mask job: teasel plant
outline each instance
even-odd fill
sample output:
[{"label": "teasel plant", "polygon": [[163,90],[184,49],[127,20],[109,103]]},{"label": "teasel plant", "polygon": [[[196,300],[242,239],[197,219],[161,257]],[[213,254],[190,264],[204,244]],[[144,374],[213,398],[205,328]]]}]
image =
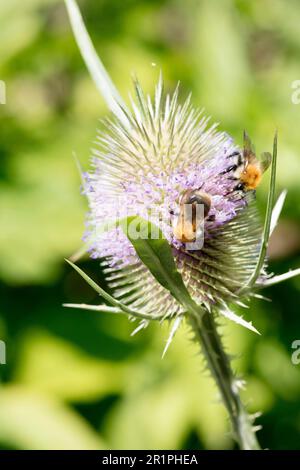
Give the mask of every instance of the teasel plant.
[{"label": "teasel plant", "polygon": [[[65,0],[74,35],[89,72],[112,114],[104,123],[105,129],[98,133],[97,148],[93,151],[91,171],[82,174],[83,190],[88,199],[89,209],[84,247],[67,261],[99,295],[106,302],[99,305],[64,304],[68,307],[125,315],[137,325],[134,332],[144,329],[151,321],[171,323],[170,334],[163,352],[164,356],[182,322],[186,321],[193,333],[193,337],[203,353],[207,367],[215,381],[230,419],[233,436],[240,448],[246,450],[260,450],[256,434],[255,416],[249,415],[240,397],[243,382],[233,372],[230,356],[225,351],[219,331],[219,324],[222,316],[258,334],[253,324],[234,312],[235,306],[246,307],[253,297],[264,298],[258,291],[300,274],[300,268],[277,276],[267,274],[267,250],[269,239],[276,225],[286,197],[286,191],[282,192],[275,204],[275,189],[277,146],[277,133],[274,138],[271,162],[269,189],[264,223],[261,227],[256,208],[255,197],[256,180],[260,179],[263,167],[256,164],[248,136],[244,136],[247,149],[241,150],[226,133],[218,131],[217,125],[209,125],[209,119],[193,108],[190,97],[180,105],[177,87],[172,96],[164,94],[161,74],[156,86],[154,100],[144,93],[138,81],[134,78],[135,96],[127,108],[94,49],[75,0]],[[203,204],[202,227],[203,242],[201,248],[189,249],[186,232],[191,230],[182,221],[184,201]],[[74,263],[87,250],[92,258],[99,259],[113,296],[97,284]],[[252,173],[245,179],[245,168],[253,163]]]}]

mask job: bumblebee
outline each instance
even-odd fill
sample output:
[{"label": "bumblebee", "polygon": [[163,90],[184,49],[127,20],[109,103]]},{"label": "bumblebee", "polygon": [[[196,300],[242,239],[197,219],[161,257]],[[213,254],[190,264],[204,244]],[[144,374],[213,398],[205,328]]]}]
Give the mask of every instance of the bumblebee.
[{"label": "bumblebee", "polygon": [[262,153],[260,159],[257,158],[254,148],[248,135],[244,130],[244,142],[243,155],[239,152],[233,152],[228,158],[238,157],[236,163],[231,165],[224,171],[220,174],[233,173],[232,179],[240,182],[237,185],[234,189],[247,191],[256,189],[261,181],[263,173],[267,170],[270,165],[272,158],[271,154],[267,152]]},{"label": "bumblebee", "polygon": [[[195,241],[197,236],[197,231],[201,222],[208,217],[211,206],[211,198],[207,193],[203,192],[198,189],[194,190],[189,189],[184,192],[181,197],[179,203],[179,216],[173,231],[175,238],[179,241],[186,243]],[[200,217],[197,205],[203,205],[203,212]]]}]

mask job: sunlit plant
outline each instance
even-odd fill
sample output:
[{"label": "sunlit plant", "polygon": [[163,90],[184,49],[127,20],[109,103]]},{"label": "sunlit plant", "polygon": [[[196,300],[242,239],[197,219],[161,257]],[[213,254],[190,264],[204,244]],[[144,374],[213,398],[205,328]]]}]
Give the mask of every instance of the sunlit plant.
[{"label": "sunlit plant", "polygon": [[[189,98],[180,105],[177,88],[172,96],[164,94],[162,75],[156,85],[154,100],[144,94],[138,80],[134,82],[136,98],[132,99],[130,109],[125,105],[94,49],[74,0],[66,0],[74,35],[90,73],[113,114],[112,118],[105,120],[105,129],[98,134],[98,147],[94,151],[91,170],[83,175],[83,190],[89,200],[88,229],[85,235],[87,242],[86,247],[93,258],[99,258],[114,296],[109,294],[91,279],[72,261],[67,261],[98,293],[108,303],[99,305],[71,304],[66,306],[127,315],[139,322],[136,331],[146,327],[150,321],[170,321],[172,325],[165,353],[182,321],[186,320],[194,333],[194,338],[200,345],[210,371],[215,380],[231,420],[233,435],[241,449],[259,449],[253,417],[248,415],[239,394],[242,383],[234,374],[217,329],[219,317],[225,317],[257,333],[255,327],[233,311],[235,305],[244,306],[253,297],[260,297],[259,290],[299,274],[300,269],[278,276],[267,275],[266,254],[269,238],[276,225],[286,196],[285,191],[274,202],[277,152],[277,136],[275,135],[272,154],[266,153],[258,160],[249,138],[245,132],[243,150],[225,133],[218,131],[201,112],[194,109]],[[271,163],[271,172],[268,198],[264,226],[260,226],[255,201],[255,192],[263,173]]]}]

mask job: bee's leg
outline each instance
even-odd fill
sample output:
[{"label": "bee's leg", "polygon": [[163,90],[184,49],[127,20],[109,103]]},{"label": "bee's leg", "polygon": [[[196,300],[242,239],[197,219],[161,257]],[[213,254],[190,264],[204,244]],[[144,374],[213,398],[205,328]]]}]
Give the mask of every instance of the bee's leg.
[{"label": "bee's leg", "polygon": [[[245,187],[244,183],[241,182],[237,184],[232,190],[225,194],[227,196],[234,193],[239,191],[243,191],[244,192]],[[232,178],[232,180],[237,180],[234,178]]]},{"label": "bee's leg", "polygon": [[239,151],[235,151],[233,152],[227,156],[225,157],[228,159],[233,157],[236,156],[240,155],[240,152]]},{"label": "bee's leg", "polygon": [[231,177],[226,178],[230,181],[237,181],[240,179],[234,176]]},{"label": "bee's leg", "polygon": [[232,164],[234,165],[231,165],[225,170],[220,173],[220,175],[223,175],[237,170],[238,166],[237,164]]},{"label": "bee's leg", "polygon": [[245,184],[241,182],[233,188],[233,191],[238,191],[242,190],[242,192],[245,188]]}]

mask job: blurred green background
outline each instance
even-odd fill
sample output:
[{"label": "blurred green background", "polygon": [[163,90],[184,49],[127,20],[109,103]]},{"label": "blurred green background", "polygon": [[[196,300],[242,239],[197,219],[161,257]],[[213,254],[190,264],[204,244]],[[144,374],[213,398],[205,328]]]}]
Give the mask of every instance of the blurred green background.
[{"label": "blurred green background", "polygon": [[[226,413],[217,399],[215,387],[203,368],[203,363],[186,327],[177,335],[165,359],[160,358],[168,334],[168,328],[153,326],[131,338],[132,328],[127,319],[89,312],[63,309],[62,302],[96,302],[95,293],[62,261],[80,247],[87,203],[80,193],[80,179],[71,154],[75,151],[84,168],[88,166],[90,148],[101,118],[108,112],[86,70],[73,38],[63,2],[59,0],[11,0],[0,5],[0,79],[6,82],[7,103],[0,106],[0,337],[7,344],[7,365],[0,365],[0,447],[6,449],[83,449],[116,448],[128,449],[235,448],[229,435]],[[296,0],[234,0],[81,0],[79,4],[98,51],[124,97],[132,90],[131,75],[135,71],[146,91],[152,92],[160,67],[164,74],[167,89],[172,90],[180,79],[182,99],[192,90],[194,105],[202,107],[242,144],[242,129],[247,129],[259,151],[270,150],[275,127],[279,129],[278,192],[285,187],[289,190],[281,221],[273,236],[270,251],[270,270],[278,273],[300,266],[300,134],[299,129],[300,107],[291,102],[293,80],[300,79],[300,3]],[[257,422],[263,426],[258,436],[262,446],[273,449],[300,449],[300,366],[291,363],[291,343],[300,337],[299,293],[300,279],[294,279],[265,292],[272,302],[255,301],[244,315],[263,333],[260,337],[235,325],[226,325],[224,332],[229,351],[238,356],[233,366],[247,379],[248,385],[244,395],[250,411],[263,413]],[[80,265],[99,282],[104,282],[97,261],[84,261]],[[257,193],[260,210],[265,208],[267,176]]]}]

